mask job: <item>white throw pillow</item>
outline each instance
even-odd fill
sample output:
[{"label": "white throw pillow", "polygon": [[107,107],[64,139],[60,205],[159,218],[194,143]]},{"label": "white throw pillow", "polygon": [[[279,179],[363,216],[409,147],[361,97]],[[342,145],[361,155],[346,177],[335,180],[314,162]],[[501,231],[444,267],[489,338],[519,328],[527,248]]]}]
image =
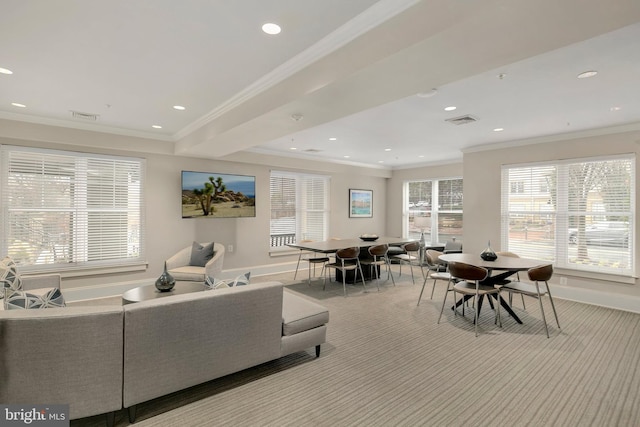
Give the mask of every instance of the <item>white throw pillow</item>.
[{"label": "white throw pillow", "polygon": [[4,297],[5,293],[9,293],[21,290],[22,286],[21,278],[17,271],[17,267],[14,261],[8,256],[0,261],[0,299]]},{"label": "white throw pillow", "polygon": [[222,280],[207,276],[205,280],[205,288],[211,290],[209,289],[214,289],[227,288],[231,287],[248,285],[250,280],[250,272],[240,275],[233,279]]}]

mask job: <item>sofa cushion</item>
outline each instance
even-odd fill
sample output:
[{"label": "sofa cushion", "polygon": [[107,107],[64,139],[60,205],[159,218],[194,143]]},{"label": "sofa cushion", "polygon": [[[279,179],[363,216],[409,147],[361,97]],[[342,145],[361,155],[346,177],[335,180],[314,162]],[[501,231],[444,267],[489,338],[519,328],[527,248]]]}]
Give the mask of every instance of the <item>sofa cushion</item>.
[{"label": "sofa cushion", "polygon": [[1,284],[0,289],[0,298],[4,298],[5,292],[9,293],[13,291],[18,291],[22,289],[21,278],[17,270],[17,267],[14,261],[10,257],[6,256],[5,258],[0,261],[0,280]]},{"label": "sofa cushion", "polygon": [[329,312],[326,308],[318,304],[300,297],[285,290],[283,293],[283,335],[288,336],[324,325],[329,322]]},{"label": "sofa cushion", "polygon": [[248,285],[250,280],[251,272],[246,273],[235,278],[231,279],[223,280],[207,276],[205,280],[205,288],[209,290],[214,289],[229,288],[231,287]]},{"label": "sofa cushion", "polygon": [[176,281],[197,281],[204,282],[205,278],[205,270],[203,267],[189,266],[183,266],[168,270],[169,273],[173,276]]},{"label": "sofa cushion", "polygon": [[189,266],[205,267],[206,263],[212,259],[214,255],[214,241],[204,246],[197,242],[193,242],[192,247]]},{"label": "sofa cushion", "polygon": [[66,307],[65,300],[59,288],[53,288],[41,293],[18,291],[8,293],[5,299],[5,309],[9,310],[16,309],[40,309],[62,307]]}]

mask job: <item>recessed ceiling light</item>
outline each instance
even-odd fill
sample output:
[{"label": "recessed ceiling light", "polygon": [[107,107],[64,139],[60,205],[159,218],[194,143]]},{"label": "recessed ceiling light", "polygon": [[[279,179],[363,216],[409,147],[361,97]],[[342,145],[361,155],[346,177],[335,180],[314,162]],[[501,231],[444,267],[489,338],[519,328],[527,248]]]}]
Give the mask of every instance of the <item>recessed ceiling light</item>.
[{"label": "recessed ceiling light", "polygon": [[383,162],[385,161],[382,160],[378,161],[378,163],[385,163]]},{"label": "recessed ceiling light", "polygon": [[614,106],[610,108],[610,111],[613,112],[619,111],[623,108],[618,106]]},{"label": "recessed ceiling light", "polygon": [[391,151],[391,148],[386,148],[383,150],[387,152]]},{"label": "recessed ceiling light", "polygon": [[152,128],[159,129],[160,129],[163,127],[159,125],[152,125]]},{"label": "recessed ceiling light", "polygon": [[335,141],[338,139],[335,137],[330,137],[329,140],[331,141]]},{"label": "recessed ceiling light", "polygon": [[263,33],[264,32],[267,34],[274,35],[279,34],[281,31],[281,27],[278,25],[274,23],[267,23],[262,26]]},{"label": "recessed ceiling light", "polygon": [[350,156],[348,155],[346,155],[342,157],[346,158],[350,158]]},{"label": "recessed ceiling light", "polygon": [[424,158],[424,155],[420,155],[417,157],[421,158]]},{"label": "recessed ceiling light", "polygon": [[3,68],[0,68],[0,72],[1,74],[5,74],[9,75],[14,73],[11,70]]},{"label": "recessed ceiling light", "polygon": [[185,110],[187,109],[183,106],[178,105],[174,105],[173,108],[177,110]]},{"label": "recessed ceiling light", "polygon": [[457,109],[457,107],[453,106],[449,106],[443,109],[446,111],[453,111]]},{"label": "recessed ceiling light", "polygon": [[290,150],[297,150],[297,147],[290,147]]},{"label": "recessed ceiling light", "polygon": [[26,108],[26,105],[18,103],[11,103],[12,106],[23,108]]},{"label": "recessed ceiling light", "polygon": [[493,131],[496,132],[500,132],[504,131],[504,128],[494,128]]},{"label": "recessed ceiling light", "polygon": [[587,71],[580,73],[577,77],[580,79],[589,78],[594,76],[598,74],[598,72],[594,70],[589,70],[591,71]]},{"label": "recessed ceiling light", "polygon": [[437,89],[435,88],[432,89],[428,91],[418,93],[417,96],[423,98],[428,98],[433,96],[437,94]]}]

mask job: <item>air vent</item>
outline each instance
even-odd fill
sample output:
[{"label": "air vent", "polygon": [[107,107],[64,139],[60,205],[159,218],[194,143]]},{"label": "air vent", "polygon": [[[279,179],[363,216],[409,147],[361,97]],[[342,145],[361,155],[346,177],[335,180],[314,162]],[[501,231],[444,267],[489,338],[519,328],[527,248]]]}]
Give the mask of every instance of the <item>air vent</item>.
[{"label": "air vent", "polygon": [[476,117],[469,115],[464,115],[466,116],[461,116],[453,118],[447,119],[445,121],[449,122],[455,125],[461,125],[475,122],[478,120]]},{"label": "air vent", "polygon": [[310,148],[312,149],[308,149],[304,150],[305,152],[310,153],[318,153],[322,151],[323,150],[316,149]]},{"label": "air vent", "polygon": [[96,114],[85,113],[76,111],[71,111],[71,114],[73,118],[75,118],[90,121],[97,121],[97,120],[99,116]]}]

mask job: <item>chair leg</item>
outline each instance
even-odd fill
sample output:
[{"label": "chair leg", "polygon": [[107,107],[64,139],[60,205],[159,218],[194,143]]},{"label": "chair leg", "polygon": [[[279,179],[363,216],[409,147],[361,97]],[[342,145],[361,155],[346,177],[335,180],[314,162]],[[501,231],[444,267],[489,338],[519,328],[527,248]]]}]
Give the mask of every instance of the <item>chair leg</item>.
[{"label": "chair leg", "polygon": [[549,338],[550,337],[547,324],[543,306],[542,301],[542,299],[540,295],[538,295],[537,298],[539,302],[539,305],[542,317],[545,327],[547,338]]},{"label": "chair leg", "polygon": [[[437,323],[439,324],[441,319],[446,302],[447,297],[449,290],[449,283],[451,282],[448,282],[447,287],[443,301],[440,314]],[[454,297],[454,305],[455,303],[455,295]],[[454,307],[454,312],[455,310],[455,305]]]},{"label": "chair leg", "polygon": [[359,260],[356,261],[357,267],[355,272],[354,283],[355,285],[355,281],[357,278],[357,272],[360,271],[361,278],[363,285],[364,291],[367,292],[364,276],[360,262],[359,263]]},{"label": "chair leg", "polygon": [[546,283],[547,291],[551,304],[554,314],[558,328],[559,329],[561,329],[558,318],[554,303],[552,297],[551,293],[549,289],[548,283],[544,282]]},{"label": "chair leg", "polygon": [[347,297],[346,284],[346,270],[340,270],[342,271],[343,287],[344,296],[345,298]]},{"label": "chair leg", "polygon": [[424,290],[426,284],[427,278],[425,278],[423,282],[422,288],[421,290],[417,304],[419,306]]},{"label": "chair leg", "polygon": [[300,260],[301,262],[302,251],[300,251],[299,255],[295,272],[294,276],[294,280],[296,279],[298,270],[299,268]]},{"label": "chair leg", "polygon": [[411,274],[412,279],[412,283],[415,284],[415,281],[413,271],[411,260],[409,258],[409,263]]}]

